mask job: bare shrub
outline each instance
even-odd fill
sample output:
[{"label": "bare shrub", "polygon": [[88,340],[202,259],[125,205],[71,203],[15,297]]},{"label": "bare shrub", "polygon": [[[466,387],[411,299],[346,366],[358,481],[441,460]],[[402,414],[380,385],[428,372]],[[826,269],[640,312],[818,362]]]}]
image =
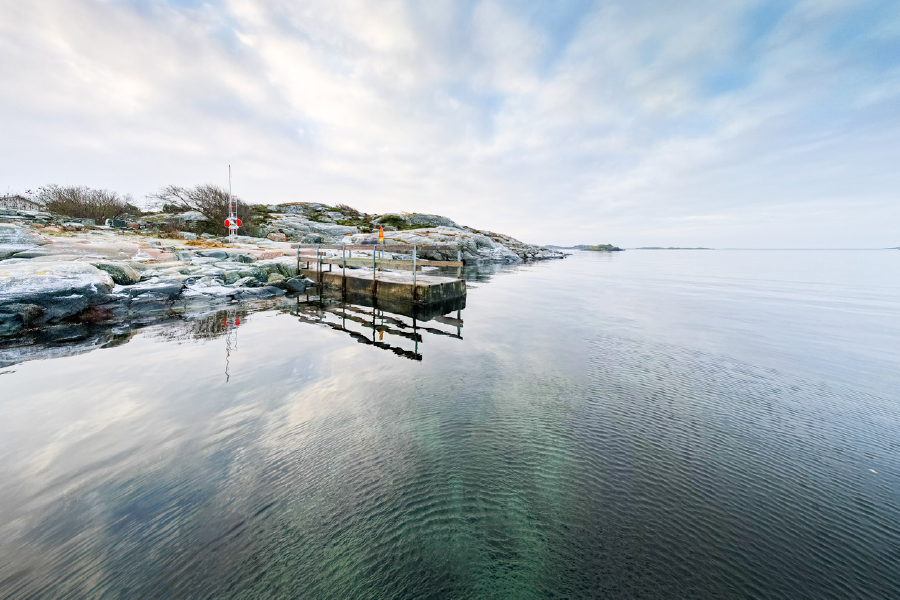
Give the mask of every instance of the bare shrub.
[{"label": "bare shrub", "polygon": [[[170,185],[149,196],[173,208],[200,212],[208,219],[207,223],[198,226],[207,232],[222,235],[228,233],[224,223],[229,214],[229,198],[228,191],[211,184],[204,184],[189,188]],[[250,205],[237,198],[237,216],[242,222],[242,226],[238,232],[244,235],[250,235],[253,228],[253,213]]]},{"label": "bare shrub", "polygon": [[44,204],[49,211],[74,218],[93,219],[100,224],[106,219],[130,216],[137,216],[141,214],[140,209],[133,205],[131,195],[120,196],[117,192],[101,189],[94,189],[83,186],[67,186],[50,185],[39,188],[37,199]]},{"label": "bare shrub", "polygon": [[338,204],[334,207],[346,216],[358,216],[362,214],[356,209],[345,204]]},{"label": "bare shrub", "polygon": [[184,239],[178,223],[166,222],[160,226],[159,231],[159,238],[180,239]]}]

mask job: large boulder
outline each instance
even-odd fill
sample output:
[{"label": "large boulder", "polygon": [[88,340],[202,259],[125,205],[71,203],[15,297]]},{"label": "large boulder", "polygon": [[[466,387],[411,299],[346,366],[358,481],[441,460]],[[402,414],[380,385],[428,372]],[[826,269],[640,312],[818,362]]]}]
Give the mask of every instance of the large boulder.
[{"label": "large boulder", "polygon": [[342,237],[346,234],[354,234],[358,233],[357,227],[346,226],[337,224],[314,222],[311,221],[307,224],[311,232],[325,235],[334,238],[338,238]]},{"label": "large boulder", "polygon": [[9,223],[0,223],[0,261],[22,253],[26,253],[37,250],[40,245],[50,244],[49,240],[20,226]]},{"label": "large boulder", "polygon": [[309,226],[304,222],[287,218],[278,220],[274,224],[275,226],[281,228],[284,232],[286,236],[295,235],[301,235],[309,233],[311,230]]},{"label": "large boulder", "polygon": [[300,277],[293,277],[284,281],[285,288],[292,292],[302,293],[314,283],[311,280]]},{"label": "large boulder", "polygon": [[207,257],[221,259],[228,259],[229,255],[227,251],[221,250],[200,250],[196,252],[196,255],[203,257]]},{"label": "large boulder", "polygon": [[8,223],[0,223],[0,244],[8,244],[29,246],[49,244],[49,240],[22,227]]},{"label": "large boulder", "polygon": [[28,304],[10,303],[12,304],[0,305],[0,337],[12,335],[17,333],[26,326],[38,323],[45,312],[40,305]]},{"label": "large boulder", "polygon": [[131,264],[122,262],[104,261],[91,262],[91,264],[99,269],[108,273],[116,284],[123,285],[132,285],[138,283],[141,279],[141,273]]},{"label": "large boulder", "polygon": [[34,246],[31,251],[17,254],[15,258],[35,258],[59,255],[84,257],[90,262],[96,260],[127,261],[132,259],[142,250],[138,245],[130,242],[120,241],[95,240],[80,238],[56,238],[39,247]]},{"label": "large boulder", "polygon": [[235,299],[241,301],[269,299],[285,295],[285,291],[275,286],[262,286],[264,287],[252,288],[239,288],[236,292],[234,296]]},{"label": "large boulder", "polygon": [[266,207],[270,212],[292,214],[306,214],[309,209],[322,210],[326,208],[324,205],[313,203],[286,203],[284,204],[269,205]]},{"label": "large boulder", "polygon": [[110,301],[113,281],[109,274],[89,264],[74,262],[36,262],[29,261],[11,265],[0,264],[0,307],[16,304],[21,305],[33,305],[39,307],[42,313],[40,317],[32,320],[39,322],[54,321],[77,314],[90,306]]},{"label": "large boulder", "polygon": [[203,222],[208,221],[207,217],[201,213],[197,211],[189,211],[187,212],[173,215],[173,219],[186,222]]},{"label": "large boulder", "polygon": [[422,213],[415,213],[406,217],[406,221],[410,226],[429,227],[452,227],[458,229],[462,229],[462,227],[450,219],[439,215],[426,214]]},{"label": "large boulder", "polygon": [[135,285],[119,288],[123,292],[128,294],[132,299],[132,305],[135,301],[142,302],[162,302],[174,300],[180,295],[186,284],[192,278],[185,276],[170,276],[168,277],[155,277],[149,280]]},{"label": "large boulder", "polygon": [[259,287],[260,284],[256,277],[249,276],[240,278],[233,283],[228,285],[234,287]]}]

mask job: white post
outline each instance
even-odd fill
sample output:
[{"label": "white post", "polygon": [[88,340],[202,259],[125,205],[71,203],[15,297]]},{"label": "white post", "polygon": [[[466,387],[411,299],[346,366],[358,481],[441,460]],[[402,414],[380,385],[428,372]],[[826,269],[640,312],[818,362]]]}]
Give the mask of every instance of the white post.
[{"label": "white post", "polygon": [[236,209],[236,203],[232,192],[231,171],[230,164],[228,168],[229,174],[229,194],[228,205],[229,213],[228,220],[229,242],[234,243],[235,241],[236,233],[238,228],[236,224],[237,220]]}]

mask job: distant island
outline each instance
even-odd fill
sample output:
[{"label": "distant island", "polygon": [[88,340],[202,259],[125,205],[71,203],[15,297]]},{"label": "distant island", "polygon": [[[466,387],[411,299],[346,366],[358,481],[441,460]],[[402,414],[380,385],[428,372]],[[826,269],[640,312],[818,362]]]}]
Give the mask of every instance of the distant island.
[{"label": "distant island", "polygon": [[566,247],[548,245],[547,248],[559,250],[560,249],[580,250],[591,251],[623,251],[623,249],[610,244],[600,244],[596,245],[578,245]]},{"label": "distant island", "polygon": [[640,247],[635,249],[646,250],[711,250],[714,248],[698,247]]}]

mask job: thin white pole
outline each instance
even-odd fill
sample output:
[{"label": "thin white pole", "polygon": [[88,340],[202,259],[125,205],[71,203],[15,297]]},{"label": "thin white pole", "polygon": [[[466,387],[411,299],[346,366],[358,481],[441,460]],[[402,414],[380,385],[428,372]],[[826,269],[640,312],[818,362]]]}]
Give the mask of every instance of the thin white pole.
[{"label": "thin white pole", "polygon": [[229,241],[233,243],[234,242],[237,229],[236,224],[236,202],[235,204],[232,188],[231,166],[228,164],[229,191],[228,208],[229,212],[228,219]]}]

